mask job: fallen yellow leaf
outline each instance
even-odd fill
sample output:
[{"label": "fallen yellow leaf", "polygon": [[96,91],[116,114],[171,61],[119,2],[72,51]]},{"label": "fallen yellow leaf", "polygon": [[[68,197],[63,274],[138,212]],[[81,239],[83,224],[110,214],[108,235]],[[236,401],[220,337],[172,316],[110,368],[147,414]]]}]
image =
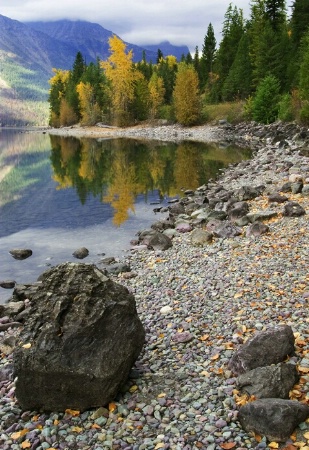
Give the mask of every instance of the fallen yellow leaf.
[{"label": "fallen yellow leaf", "polygon": [[24,449],[29,448],[31,447],[31,443],[27,440],[23,442],[22,441],[21,448]]},{"label": "fallen yellow leaf", "polygon": [[31,343],[28,343],[21,346],[26,349],[32,348],[31,347]]},{"label": "fallen yellow leaf", "polygon": [[306,432],[304,435],[304,436],[308,441],[309,439],[309,432]]},{"label": "fallen yellow leaf", "polygon": [[165,447],[165,444],[163,443],[159,443],[155,446],[155,450],[157,450]]},{"label": "fallen yellow leaf", "polygon": [[205,340],[209,339],[209,334],[206,334],[202,336],[198,339],[200,340],[203,341],[207,341]]},{"label": "fallen yellow leaf", "polygon": [[210,373],[206,371],[203,371],[199,373],[202,375],[208,377],[210,376]]},{"label": "fallen yellow leaf", "polygon": [[117,408],[117,405],[114,403],[109,403],[109,404],[108,408],[110,412],[114,412]]},{"label": "fallen yellow leaf", "polygon": [[71,415],[75,417],[75,416],[79,416],[80,415],[80,411],[76,410],[67,409],[66,408],[65,413]]},{"label": "fallen yellow leaf", "polygon": [[84,430],[83,429],[83,428],[76,426],[74,427],[73,428],[72,426],[71,431],[79,433]]},{"label": "fallen yellow leaf", "polygon": [[159,393],[157,397],[160,398],[164,398],[166,395],[166,393],[160,393],[160,395]]},{"label": "fallen yellow leaf", "polygon": [[134,393],[138,388],[138,386],[134,385],[130,387],[129,391],[130,393]]},{"label": "fallen yellow leaf", "polygon": [[271,448],[276,449],[280,448],[279,447],[279,444],[276,442],[271,442],[271,444],[270,442],[268,446]]},{"label": "fallen yellow leaf", "polygon": [[16,432],[14,432],[11,436],[12,439],[15,440],[16,440],[28,433],[29,430],[27,429],[23,429],[23,430]]}]

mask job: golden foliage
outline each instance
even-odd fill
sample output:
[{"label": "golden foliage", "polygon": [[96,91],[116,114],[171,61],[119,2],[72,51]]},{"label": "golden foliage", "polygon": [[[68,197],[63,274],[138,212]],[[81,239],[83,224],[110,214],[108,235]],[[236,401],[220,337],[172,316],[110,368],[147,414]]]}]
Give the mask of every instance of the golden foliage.
[{"label": "golden foliage", "polygon": [[154,73],[151,78],[148,84],[149,91],[150,111],[150,118],[152,119],[156,118],[158,111],[159,107],[163,104],[164,100],[165,91],[163,78]]},{"label": "golden foliage", "polygon": [[81,120],[81,124],[86,126],[93,125],[100,120],[100,110],[99,106],[95,100],[94,90],[90,83],[80,82],[76,88],[79,96],[80,106]]},{"label": "golden foliage", "polygon": [[173,94],[175,107],[175,113],[177,121],[182,124],[187,126],[192,125],[198,122],[200,115],[200,106],[199,83],[198,75],[194,67],[183,63],[179,65],[179,71],[177,72],[175,85]]},{"label": "golden foliage", "polygon": [[112,102],[114,110],[118,115],[122,112],[126,112],[128,109],[129,102],[134,99],[134,90],[135,82],[142,77],[141,73],[135,70],[132,62],[133,54],[132,49],[126,54],[126,44],[121,39],[114,35],[109,40],[111,56],[106,60],[108,61],[101,62],[101,67],[105,70],[106,78],[111,82],[112,96]]}]

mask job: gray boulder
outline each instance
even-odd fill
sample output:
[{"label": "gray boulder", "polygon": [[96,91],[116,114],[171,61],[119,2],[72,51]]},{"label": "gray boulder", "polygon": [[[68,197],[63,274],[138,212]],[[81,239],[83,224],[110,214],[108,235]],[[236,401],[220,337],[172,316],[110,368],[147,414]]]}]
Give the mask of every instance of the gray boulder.
[{"label": "gray boulder", "polygon": [[270,210],[261,210],[263,211],[259,211],[252,213],[248,213],[247,216],[249,219],[251,223],[253,223],[259,221],[267,220],[278,216],[278,214],[276,211]]},{"label": "gray boulder", "polygon": [[32,298],[31,312],[24,328],[19,337],[19,343],[14,352],[14,375],[17,379],[16,384],[16,395],[21,408],[25,410],[49,410],[59,411],[69,408],[83,410],[93,407],[105,405],[113,399],[126,379],[144,344],[145,332],[137,313],[134,297],[126,288],[111,281],[96,266],[79,263],[64,263],[43,273],[41,284]]},{"label": "gray boulder", "polygon": [[295,354],[294,346],[295,340],[293,332],[291,327],[287,325],[273,327],[265,331],[256,333],[237,350],[235,352],[229,362],[229,368],[236,376],[258,367],[268,366],[272,364],[277,364],[284,361],[286,357]]},{"label": "gray boulder", "polygon": [[89,250],[87,248],[83,247],[80,248],[73,252],[73,256],[78,259],[83,259],[89,255]]},{"label": "gray boulder", "polygon": [[214,236],[221,238],[229,238],[238,236],[242,234],[242,230],[234,224],[228,221],[226,221],[222,223],[216,228],[213,231]]},{"label": "gray boulder", "polygon": [[191,234],[190,239],[192,244],[196,246],[203,246],[211,243],[213,238],[213,237],[212,233],[209,233],[208,231],[200,229],[194,229]]},{"label": "gray boulder", "polygon": [[13,258],[18,260],[22,260],[26,259],[32,255],[32,250],[30,249],[13,249],[8,252],[12,255]]},{"label": "gray boulder", "polygon": [[296,401],[272,398],[267,398],[248,403],[241,407],[239,411],[238,418],[243,428],[248,432],[253,432],[266,437],[271,441],[285,442],[290,436],[298,425],[309,417],[309,406]]},{"label": "gray boulder", "polygon": [[283,215],[289,217],[299,217],[306,214],[306,212],[305,210],[299,203],[295,202],[287,202],[289,203],[285,204],[283,212]]},{"label": "gray boulder", "polygon": [[4,288],[5,289],[13,289],[15,287],[16,283],[16,281],[12,280],[2,280],[4,281],[0,281],[0,287]]},{"label": "gray boulder", "polygon": [[243,186],[235,192],[235,196],[240,200],[238,201],[244,201],[253,199],[261,195],[261,194],[265,188],[264,186],[253,187],[251,186]]},{"label": "gray boulder", "polygon": [[291,390],[298,380],[298,373],[295,365],[282,363],[278,363],[280,364],[256,368],[237,377],[236,383],[239,389],[251,396],[255,396],[256,399],[267,398],[283,398],[288,399],[290,390]]},{"label": "gray boulder", "polygon": [[284,202],[288,201],[288,197],[280,195],[279,193],[273,193],[268,196],[268,202],[271,203],[275,202],[276,203],[286,203]]},{"label": "gray boulder", "polygon": [[172,247],[172,242],[170,238],[162,233],[155,230],[144,230],[138,234],[138,243],[141,245],[145,245],[149,248],[155,250],[166,250],[171,247]]},{"label": "gray boulder", "polygon": [[269,230],[269,226],[261,222],[258,221],[253,223],[247,228],[246,232],[246,236],[255,238],[260,236],[263,234],[267,233]]}]

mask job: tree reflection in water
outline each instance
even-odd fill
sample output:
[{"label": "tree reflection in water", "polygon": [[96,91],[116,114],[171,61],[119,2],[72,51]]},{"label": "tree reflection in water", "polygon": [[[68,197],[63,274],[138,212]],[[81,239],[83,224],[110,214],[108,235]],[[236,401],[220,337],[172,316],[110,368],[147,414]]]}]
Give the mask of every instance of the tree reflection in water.
[{"label": "tree reflection in water", "polygon": [[181,196],[184,189],[195,189],[206,182],[211,178],[216,178],[219,170],[229,164],[250,158],[250,150],[230,146],[221,148],[216,143],[183,142],[179,144],[170,142],[146,141],[140,141],[132,139],[118,139],[100,140],[85,138],[80,139],[69,137],[51,136],[51,143],[52,147],[51,158],[54,173],[53,178],[58,184],[57,189],[64,189],[72,187],[77,191],[81,203],[86,203],[88,195],[99,196],[102,202],[110,204],[114,210],[113,223],[118,226],[125,222],[128,218],[130,211],[134,212],[134,203],[137,195],[143,194],[147,202],[147,192],[158,191],[161,200],[166,196],[170,197]]}]

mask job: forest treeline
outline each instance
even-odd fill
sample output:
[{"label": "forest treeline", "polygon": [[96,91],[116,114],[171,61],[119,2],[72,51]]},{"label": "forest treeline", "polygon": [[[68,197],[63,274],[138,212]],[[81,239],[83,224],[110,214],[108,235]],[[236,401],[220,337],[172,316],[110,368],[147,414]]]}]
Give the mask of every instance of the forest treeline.
[{"label": "forest treeline", "polygon": [[110,55],[108,59],[87,65],[81,53],[77,53],[73,68],[68,71],[54,68],[54,75],[50,80],[49,102],[50,106],[50,125],[56,127],[76,124],[93,125],[99,122],[120,126],[125,126],[146,120],[164,119],[177,122],[186,126],[207,122],[212,119],[213,107],[231,121],[252,120],[263,123],[270,123],[279,119],[285,121],[295,120],[301,123],[309,123],[309,0],[293,0],[291,16],[287,16],[287,5],[285,0],[250,0],[250,18],[245,21],[242,9],[230,4],[224,16],[221,43],[217,46],[213,25],[209,23],[201,51],[196,47],[194,56],[189,53],[178,62],[174,56],[163,55],[159,48],[156,63],[147,63],[145,54],[141,62],[133,63],[133,51],[126,51],[126,44],[116,36],[109,39]]}]

